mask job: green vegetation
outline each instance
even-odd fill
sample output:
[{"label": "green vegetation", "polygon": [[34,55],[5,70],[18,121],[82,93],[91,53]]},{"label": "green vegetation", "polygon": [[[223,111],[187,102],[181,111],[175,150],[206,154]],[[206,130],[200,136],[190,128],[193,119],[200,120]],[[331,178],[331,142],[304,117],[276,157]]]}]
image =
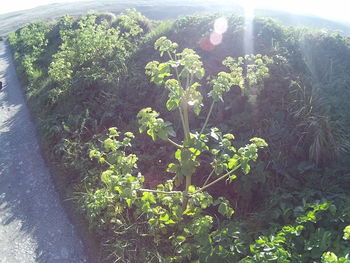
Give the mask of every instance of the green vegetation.
[{"label": "green vegetation", "polygon": [[216,15],[182,17],[175,21],[151,21],[133,9],[116,16],[105,14],[90,14],[76,19],[66,16],[53,23],[34,22],[12,33],[8,37],[17,66],[17,70],[41,135],[43,148],[63,195],[74,200],[76,208],[82,213],[100,245],[102,262],[350,262],[349,228],[350,222],[350,192],[349,123],[350,45],[349,39],[339,34],[329,34],[313,30],[284,27],[272,20],[258,18],[254,20],[253,45],[254,54],[245,54],[244,21],[240,16],[227,17],[228,27],[220,45],[203,48],[204,40],[211,34]]}]

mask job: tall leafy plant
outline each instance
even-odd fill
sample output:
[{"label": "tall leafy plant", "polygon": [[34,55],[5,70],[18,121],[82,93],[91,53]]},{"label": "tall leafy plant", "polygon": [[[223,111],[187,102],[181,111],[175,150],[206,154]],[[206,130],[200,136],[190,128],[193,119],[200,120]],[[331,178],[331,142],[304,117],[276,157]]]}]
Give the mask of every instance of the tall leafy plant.
[{"label": "tall leafy plant", "polygon": [[[230,206],[229,201],[222,197],[216,200],[205,190],[224,179],[232,180],[236,178],[235,172],[241,171],[247,175],[250,170],[250,163],[258,158],[258,149],[267,146],[266,142],[259,138],[252,138],[246,146],[236,149],[233,145],[234,135],[224,134],[217,128],[207,128],[214,105],[223,99],[224,95],[234,84],[244,89],[255,87],[257,91],[263,79],[268,77],[267,63],[271,62],[270,58],[260,55],[250,55],[239,59],[227,58],[223,63],[229,68],[228,72],[220,72],[208,82],[212,89],[207,95],[213,100],[201,129],[196,131],[191,131],[190,114],[200,115],[203,105],[200,81],[206,74],[199,56],[192,49],[185,49],[181,52],[177,52],[177,45],[163,36],[156,41],[155,46],[162,56],[166,54],[170,60],[164,62],[152,61],[146,65],[146,74],[151,75],[151,81],[162,86],[170,92],[165,108],[178,111],[182,126],[182,138],[176,137],[172,124],[159,117],[159,113],[150,108],[144,108],[137,114],[140,132],[146,132],[153,140],[160,139],[168,142],[177,148],[174,154],[175,161],[168,165],[167,171],[175,174],[174,179],[166,181],[155,189],[144,189],[144,178],[137,170],[137,156],[128,152],[134,135],[130,132],[124,133],[124,139],[116,128],[110,128],[109,134],[100,147],[96,147],[90,151],[90,157],[96,159],[103,165],[107,165],[107,169],[101,175],[102,187],[93,192],[86,194],[83,206],[92,225],[99,228],[111,228],[117,235],[116,246],[127,248],[131,246],[128,242],[131,237],[141,243],[138,247],[145,246],[144,237],[151,237],[154,245],[163,245],[155,252],[151,252],[150,244],[145,244],[150,250],[139,252],[136,259],[124,250],[119,251],[131,261],[138,262],[141,257],[144,261],[152,262],[150,254],[156,253],[167,262],[184,262],[196,260],[203,262],[213,262],[217,259],[229,258],[236,261],[239,248],[228,247],[226,242],[220,242],[217,237],[222,236],[223,240],[230,239],[232,232],[215,224],[214,217],[207,212],[207,207],[216,206],[219,214],[225,218],[231,218],[234,211]],[[211,170],[206,177],[203,186],[193,186],[192,178],[202,163],[199,158],[204,152],[211,157]]]},{"label": "tall leafy plant", "polygon": [[[167,55],[169,61],[163,62],[153,61],[146,64],[146,74],[151,75],[151,81],[163,87],[169,91],[166,107],[169,111],[178,111],[182,126],[183,136],[180,142],[176,142],[171,138],[176,137],[172,124],[159,118],[159,113],[150,108],[142,109],[137,116],[140,126],[140,132],[146,132],[154,139],[159,138],[173,144],[177,149],[174,155],[176,162],[169,164],[167,171],[175,174],[176,185],[180,185],[185,179],[185,196],[192,184],[192,178],[200,164],[198,157],[205,152],[210,153],[212,157],[211,167],[212,171],[207,175],[204,185],[196,191],[202,191],[216,183],[227,178],[231,180],[235,178],[234,172],[241,168],[244,174],[248,174],[250,170],[249,162],[257,159],[258,148],[268,146],[263,139],[251,138],[250,144],[237,150],[232,143],[234,138],[233,134],[224,134],[217,128],[207,128],[214,105],[222,100],[232,86],[238,86],[248,95],[251,100],[255,100],[264,78],[269,77],[267,64],[273,62],[270,57],[259,55],[249,55],[235,59],[228,57],[222,62],[230,72],[220,72],[207,83],[212,89],[207,95],[212,101],[201,129],[196,131],[191,131],[189,115],[193,112],[197,117],[201,113],[203,105],[203,98],[200,81],[205,75],[203,64],[195,51],[187,48],[181,52],[177,51],[178,45],[165,37],[161,37],[155,43],[155,49],[159,50],[161,56]],[[185,197],[183,204],[185,208],[187,202]],[[210,181],[215,174],[218,178]]]}]

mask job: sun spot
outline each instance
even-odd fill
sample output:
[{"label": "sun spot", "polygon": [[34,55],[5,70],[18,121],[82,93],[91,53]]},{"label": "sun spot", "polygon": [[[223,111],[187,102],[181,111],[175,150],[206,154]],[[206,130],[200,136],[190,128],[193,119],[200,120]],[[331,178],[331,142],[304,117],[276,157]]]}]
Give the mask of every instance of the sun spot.
[{"label": "sun spot", "polygon": [[222,43],[223,38],[223,34],[227,31],[228,27],[228,22],[226,18],[224,17],[217,18],[214,22],[213,30],[210,36],[204,37],[200,40],[199,44],[201,48],[202,49],[206,51],[210,51],[214,49],[216,45],[217,46]]},{"label": "sun spot", "polygon": [[216,19],[214,23],[214,32],[216,32],[218,34],[222,34],[226,32],[228,28],[228,22],[226,18],[225,17],[221,17],[217,19]]}]

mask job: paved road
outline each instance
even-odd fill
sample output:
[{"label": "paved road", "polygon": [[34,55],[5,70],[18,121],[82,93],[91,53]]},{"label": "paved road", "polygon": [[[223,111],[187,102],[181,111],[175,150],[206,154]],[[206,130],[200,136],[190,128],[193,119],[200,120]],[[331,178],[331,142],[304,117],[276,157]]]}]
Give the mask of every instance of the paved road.
[{"label": "paved road", "polygon": [[3,91],[0,92],[0,263],[30,263],[35,262],[46,263],[75,263],[86,262],[82,243],[77,236],[74,229],[61,205],[48,171],[45,165],[39,149],[37,137],[20,89],[9,48],[2,40],[0,46],[0,79],[4,85]]}]

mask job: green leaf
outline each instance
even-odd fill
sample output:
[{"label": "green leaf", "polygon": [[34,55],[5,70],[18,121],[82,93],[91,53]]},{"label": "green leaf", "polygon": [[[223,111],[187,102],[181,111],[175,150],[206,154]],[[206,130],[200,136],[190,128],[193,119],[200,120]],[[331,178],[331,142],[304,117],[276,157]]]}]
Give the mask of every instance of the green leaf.
[{"label": "green leaf", "polygon": [[228,133],[223,136],[223,137],[229,140],[234,140],[234,138],[235,138],[233,134],[229,133]]},{"label": "green leaf", "polygon": [[322,256],[322,262],[325,263],[336,263],[338,262],[338,258],[334,253],[330,252],[325,252]]},{"label": "green leaf", "polygon": [[210,134],[211,137],[216,140],[219,140],[219,137],[217,132],[217,128],[212,128]]},{"label": "green leaf", "polygon": [[170,41],[167,37],[163,36],[164,37],[161,37],[155,42],[154,47],[157,51],[158,48],[162,57],[164,52],[168,52],[172,53],[176,52],[176,50],[178,46],[177,44]]},{"label": "green leaf", "polygon": [[175,153],[175,158],[179,161],[181,161],[181,153],[182,153],[181,149],[177,149]]},{"label": "green leaf", "polygon": [[222,97],[224,93],[229,91],[232,86],[233,86],[234,82],[232,77],[231,74],[230,74],[226,72],[220,72],[214,80],[213,79],[211,83],[212,85],[212,89],[209,93],[209,96],[215,101],[219,101],[219,100],[223,101]]},{"label": "green leaf", "polygon": [[345,240],[349,240],[350,238],[350,225],[349,225],[345,227],[344,232],[343,239]]},{"label": "green leaf", "polygon": [[126,204],[127,202],[128,207],[131,207],[132,203],[132,199],[126,199]]},{"label": "green leaf", "polygon": [[185,241],[186,241],[186,237],[181,235],[177,236],[176,235],[176,239],[180,245],[182,243]]},{"label": "green leaf", "polygon": [[243,162],[242,165],[241,164],[244,174],[246,175],[250,172],[250,168],[251,168],[249,164],[247,162]]},{"label": "green leaf", "polygon": [[143,195],[141,199],[142,201],[151,203],[155,204],[156,202],[156,200],[153,194],[154,193],[147,192],[143,192]]},{"label": "green leaf", "polygon": [[178,171],[178,165],[173,163],[170,163],[167,168],[167,172],[172,173],[177,173]]},{"label": "green leaf", "polygon": [[167,222],[170,218],[168,213],[165,213],[161,215],[159,219],[160,221]]},{"label": "green leaf", "polygon": [[229,178],[231,181],[237,178],[238,177],[234,174],[233,174],[229,176]]},{"label": "green leaf", "polygon": [[155,111],[148,107],[143,109],[139,112],[137,116],[138,120],[140,126],[139,129],[141,133],[147,130],[147,134],[151,136],[154,141],[157,137],[158,137],[163,140],[168,140],[169,135],[175,135],[172,125],[170,122],[165,122],[163,119],[159,118],[158,119],[159,113]]},{"label": "green leaf", "polygon": [[201,110],[201,106],[199,105],[195,105],[194,107],[194,111],[197,116],[200,114]]},{"label": "green leaf", "polygon": [[228,164],[228,168],[231,169],[236,168],[239,164],[239,156],[235,154],[231,159],[230,157]]},{"label": "green leaf", "polygon": [[228,218],[231,218],[234,212],[234,211],[229,205],[229,204],[228,200],[224,199],[225,198],[220,198],[219,201],[220,201],[218,209],[218,212],[222,215]]},{"label": "green leaf", "polygon": [[118,137],[120,133],[118,132],[116,127],[112,127],[108,129],[109,133],[109,136],[113,138],[116,137]]},{"label": "green leaf", "polygon": [[195,186],[191,185],[190,185],[188,189],[188,193],[194,193],[196,190]]},{"label": "green leaf", "polygon": [[131,132],[126,132],[123,134],[127,137],[132,139],[135,138],[134,134]]},{"label": "green leaf", "polygon": [[113,175],[113,171],[111,170],[107,170],[103,172],[102,171],[101,177],[101,181],[105,184],[109,183],[111,175]]},{"label": "green leaf", "polygon": [[116,141],[110,138],[106,138],[108,139],[104,140],[104,148],[109,151],[116,151],[117,147]]},{"label": "green leaf", "polygon": [[254,143],[257,147],[267,147],[268,145],[265,140],[260,138],[254,137],[255,138],[251,138],[250,141],[250,142]]}]

